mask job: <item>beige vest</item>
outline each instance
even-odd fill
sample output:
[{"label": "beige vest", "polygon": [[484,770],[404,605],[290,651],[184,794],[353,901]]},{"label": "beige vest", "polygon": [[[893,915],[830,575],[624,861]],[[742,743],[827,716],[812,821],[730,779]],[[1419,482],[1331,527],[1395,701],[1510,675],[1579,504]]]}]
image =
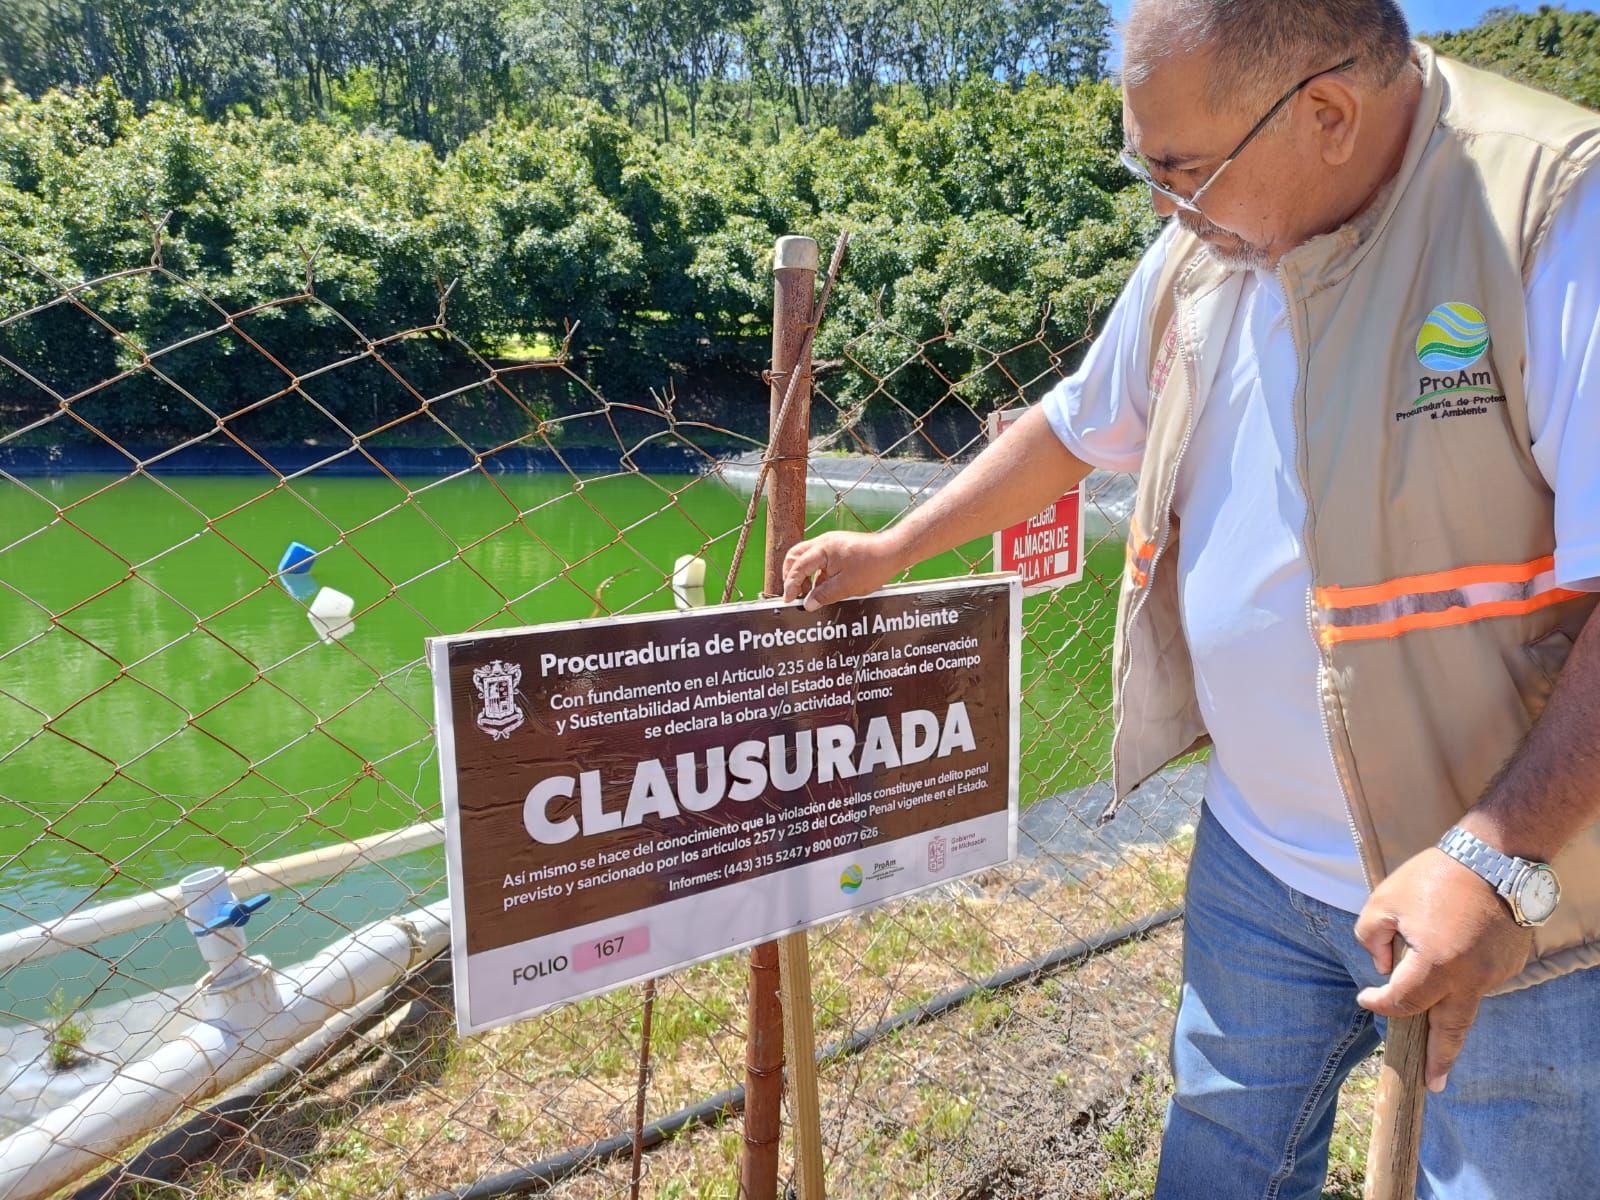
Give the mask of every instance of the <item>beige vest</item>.
[{"label": "beige vest", "polygon": [[[1532,458],[1524,387],[1524,298],[1527,273],[1562,197],[1600,150],[1600,117],[1419,49],[1424,91],[1404,161],[1390,192],[1359,219],[1286,255],[1279,268],[1300,369],[1295,405],[1299,475],[1309,508],[1304,536],[1315,584],[1305,617],[1322,650],[1320,689],[1324,725],[1367,876],[1373,882],[1431,844],[1477,800],[1541,713],[1575,636],[1598,600],[1553,585],[1554,497]],[[1242,276],[1217,268],[1194,238],[1179,232],[1149,315],[1152,355],[1150,431],[1135,508],[1116,637],[1114,775],[1118,801],[1154,771],[1207,741],[1182,628],[1175,564],[1179,524],[1171,510],[1178,472],[1232,316]],[[1535,934],[1535,959],[1504,991],[1600,962],[1600,825],[1553,859],[1565,892],[1556,916]]]}]

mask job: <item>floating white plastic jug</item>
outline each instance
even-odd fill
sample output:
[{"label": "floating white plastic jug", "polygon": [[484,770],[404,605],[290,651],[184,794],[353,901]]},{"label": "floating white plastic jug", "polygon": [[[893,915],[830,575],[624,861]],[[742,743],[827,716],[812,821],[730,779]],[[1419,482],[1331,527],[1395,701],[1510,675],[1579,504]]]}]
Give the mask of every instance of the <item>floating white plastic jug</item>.
[{"label": "floating white plastic jug", "polygon": [[355,624],[351,616],[356,602],[349,596],[332,588],[324,587],[316,595],[308,609],[308,618],[322,641],[330,644],[344,637],[354,630]]},{"label": "floating white plastic jug", "polygon": [[672,585],[675,589],[687,589],[705,586],[707,567],[705,559],[694,555],[685,555],[676,558],[673,570]]},{"label": "floating white plastic jug", "polygon": [[671,585],[676,609],[683,611],[704,606],[707,602],[705,587],[707,564],[703,558],[693,555],[683,555],[675,560]]}]

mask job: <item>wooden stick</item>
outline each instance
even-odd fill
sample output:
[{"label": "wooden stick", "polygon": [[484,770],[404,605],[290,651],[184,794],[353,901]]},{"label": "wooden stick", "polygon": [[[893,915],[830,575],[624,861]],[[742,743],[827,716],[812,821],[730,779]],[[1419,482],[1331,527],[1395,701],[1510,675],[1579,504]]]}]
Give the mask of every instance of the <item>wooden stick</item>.
[{"label": "wooden stick", "polygon": [[[1389,1018],[1368,1154],[1364,1195],[1366,1200],[1415,1200],[1425,1095],[1425,1069],[1428,1023],[1426,1012],[1409,1018]],[[1404,951],[1397,938],[1396,967]]]},{"label": "wooden stick", "polygon": [[816,1067],[812,993],[807,934],[801,932],[785,936],[780,943],[782,996],[787,1059],[792,1102],[798,1200],[825,1200],[824,1166]]},{"label": "wooden stick", "polygon": [[642,1022],[631,1159],[630,1200],[639,1200],[642,1177],[643,1133],[648,1091],[651,1074],[651,1047],[654,1003],[656,998],[657,982],[653,977],[645,984],[642,1013]]}]

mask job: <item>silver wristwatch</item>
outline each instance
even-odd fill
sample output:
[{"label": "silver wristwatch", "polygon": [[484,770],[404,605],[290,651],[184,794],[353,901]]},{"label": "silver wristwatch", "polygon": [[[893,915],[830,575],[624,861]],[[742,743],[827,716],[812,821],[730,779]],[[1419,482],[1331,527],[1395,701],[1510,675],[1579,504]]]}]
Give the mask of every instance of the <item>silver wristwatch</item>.
[{"label": "silver wristwatch", "polygon": [[1553,913],[1560,897],[1560,886],[1555,872],[1548,864],[1530,861],[1502,853],[1459,826],[1452,826],[1437,844],[1438,848],[1479,875],[1506,901],[1517,924],[1526,928],[1544,924]]}]

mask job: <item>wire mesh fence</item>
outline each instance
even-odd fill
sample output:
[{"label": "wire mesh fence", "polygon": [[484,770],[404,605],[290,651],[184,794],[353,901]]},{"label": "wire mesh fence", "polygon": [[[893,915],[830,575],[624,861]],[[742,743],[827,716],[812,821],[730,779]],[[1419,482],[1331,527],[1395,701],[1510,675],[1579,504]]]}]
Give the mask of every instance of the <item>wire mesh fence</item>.
[{"label": "wire mesh fence", "polygon": [[[171,1196],[418,1196],[548,1189],[569,1197],[737,1195],[746,1015],[742,954],[662,978],[649,1014],[650,1067],[638,1121],[645,993],[635,986],[467,1040],[453,1035],[446,975],[425,930],[444,895],[438,780],[423,638],[472,630],[672,608],[677,560],[704,558],[707,593],[754,600],[763,581],[756,547],[728,580],[767,437],[766,388],[752,371],[745,395],[682,399],[673,388],[617,396],[571,330],[530,338],[519,358],[488,355],[453,334],[442,284],[436,322],[408,329],[362,328],[322,294],[308,260],[303,287],[276,299],[215,296],[163,265],[157,228],[151,263],[80,282],[13,255],[0,327],[0,1168],[0,1195],[43,1195],[9,1159],[30,1129],[82,1150],[68,1174],[97,1194],[159,1183]],[[1096,1195],[1108,1153],[1097,1123],[1165,1042],[1178,984],[1173,926],[1201,769],[1181,766],[1151,783],[1103,827],[1110,728],[1110,653],[1130,481],[1095,475],[1087,485],[1084,581],[1025,601],[1019,860],[813,933],[811,951],[828,1187],[836,1196]],[[815,372],[807,528],[880,529],[926,498],[983,445],[986,414],[1036,400],[1083,349],[1038,336],[1003,350],[973,344],[955,330],[920,338],[875,315],[836,337]],[[412,950],[378,994],[226,1086],[171,1082],[172,1120],[92,1143],[50,1116],[184,1036],[203,966],[174,885],[208,865],[234,872],[235,889],[273,896],[246,928],[250,948],[287,974],[332,941],[396,922]],[[990,570],[986,541],[918,566],[916,579]],[[636,1171],[625,1150],[639,1123],[651,1148]]]}]

